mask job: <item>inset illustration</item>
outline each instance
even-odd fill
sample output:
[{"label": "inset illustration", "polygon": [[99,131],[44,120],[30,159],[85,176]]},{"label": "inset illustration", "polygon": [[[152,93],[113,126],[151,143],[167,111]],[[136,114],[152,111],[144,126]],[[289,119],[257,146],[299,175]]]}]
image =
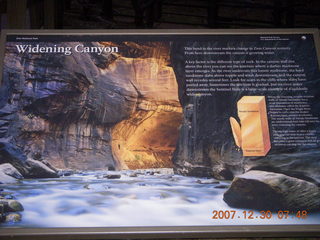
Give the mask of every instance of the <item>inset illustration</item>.
[{"label": "inset illustration", "polygon": [[240,125],[234,117],[230,117],[230,123],[235,143],[243,152],[243,156],[266,156],[271,148],[266,105],[265,96],[244,96],[237,102],[238,116],[240,120]]}]

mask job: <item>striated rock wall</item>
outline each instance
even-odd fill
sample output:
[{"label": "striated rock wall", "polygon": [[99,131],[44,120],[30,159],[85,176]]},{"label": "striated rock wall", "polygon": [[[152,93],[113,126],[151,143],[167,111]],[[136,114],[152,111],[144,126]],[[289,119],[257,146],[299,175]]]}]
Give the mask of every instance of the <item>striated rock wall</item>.
[{"label": "striated rock wall", "polygon": [[[152,155],[149,159],[164,162],[158,164],[134,163],[129,166],[138,166],[143,168],[153,166],[171,166],[171,155],[174,149],[177,136],[177,128],[180,124],[181,114],[180,106],[177,95],[177,84],[173,70],[169,65],[169,45],[165,43],[140,43],[127,42],[118,45],[121,50],[117,53],[98,55],[94,53],[74,53],[68,57],[62,54],[17,54],[14,43],[7,43],[2,87],[0,91],[0,148],[0,163],[9,162],[23,173],[25,168],[24,164],[28,159],[45,162],[58,168],[85,169],[99,169],[104,168],[117,169],[126,166],[123,156],[111,148],[119,144],[112,144],[113,138],[117,141],[126,141],[128,131],[132,137],[127,152],[144,150],[143,156]],[[144,138],[148,135],[141,135],[145,128],[155,134],[161,134],[160,138],[150,147],[143,145],[149,140]],[[86,46],[103,44],[110,46],[110,42],[86,42]],[[79,43],[68,42],[60,45],[71,47]],[[164,148],[159,147],[165,141],[161,138],[170,139]],[[154,130],[159,126],[161,130]]]},{"label": "striated rock wall", "polygon": [[173,167],[171,159],[176,143],[178,135],[178,128],[181,123],[181,117],[182,113],[178,98],[178,88],[175,76],[172,68],[165,65],[169,63],[161,57],[163,53],[161,51],[158,58],[122,58],[110,66],[107,74],[114,76],[123,77],[123,68],[128,72],[125,76],[132,76],[129,81],[135,89],[138,94],[135,108],[130,117],[125,120],[120,122],[113,127],[111,132],[112,138],[112,147],[113,153],[116,159],[120,160],[121,168],[127,169],[169,167]]},{"label": "striated rock wall", "polygon": [[175,172],[179,174],[192,176],[213,177],[220,179],[232,179],[235,174],[241,174],[244,170],[242,154],[235,148],[229,122],[229,117],[236,114],[236,109],[230,108],[230,102],[236,102],[240,94],[231,95],[227,93],[218,93],[213,96],[203,97],[197,96],[187,97],[185,90],[185,72],[184,67],[185,63],[183,45],[173,43],[171,51],[171,59],[173,68],[175,72],[179,88],[179,99],[183,108],[183,121],[180,129],[179,138],[173,159],[175,167]]},{"label": "striated rock wall", "polygon": [[171,158],[176,145],[181,121],[181,107],[173,105],[164,105],[162,102],[152,103],[144,101],[137,104],[137,111],[127,120],[125,120],[116,125],[112,130],[112,143],[114,155],[119,159],[123,159],[122,164],[122,168],[127,169],[152,168],[164,168],[173,167]]}]

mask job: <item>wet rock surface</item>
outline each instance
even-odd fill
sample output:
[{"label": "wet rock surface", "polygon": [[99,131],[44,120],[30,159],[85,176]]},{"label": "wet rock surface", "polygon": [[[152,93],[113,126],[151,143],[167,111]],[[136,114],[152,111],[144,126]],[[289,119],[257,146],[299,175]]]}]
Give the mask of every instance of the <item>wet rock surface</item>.
[{"label": "wet rock surface", "polygon": [[14,212],[23,211],[24,209],[20,202],[16,201],[17,200],[13,200],[9,199],[11,200],[1,200],[1,203],[4,207],[4,211],[7,212]]},{"label": "wet rock surface", "polygon": [[293,210],[320,211],[320,190],[318,186],[311,182],[292,177],[283,174],[254,170],[253,170],[236,177],[233,181],[230,187],[224,194],[224,200],[230,207],[245,208],[263,210]]},{"label": "wet rock surface", "polygon": [[0,222],[13,223],[20,222],[22,218],[21,214],[19,212],[25,211],[22,205],[19,201],[15,200],[12,192],[4,192],[0,190]]},{"label": "wet rock surface", "polygon": [[20,214],[16,213],[10,213],[6,215],[5,218],[5,222],[11,223],[20,222],[22,218]]},{"label": "wet rock surface", "polygon": [[196,182],[196,183],[203,184],[219,184],[219,181],[218,181],[214,179],[210,179],[200,180],[199,178]]},{"label": "wet rock surface", "polygon": [[106,174],[101,176],[103,177],[101,178],[112,179],[120,179],[121,177],[121,175],[119,174]]},{"label": "wet rock surface", "polygon": [[77,171],[69,169],[64,169],[62,170],[58,170],[58,175],[61,177],[66,176],[70,176],[77,173]]},{"label": "wet rock surface", "polygon": [[138,175],[138,174],[134,172],[132,173],[131,173],[127,176],[132,177],[137,177]]}]

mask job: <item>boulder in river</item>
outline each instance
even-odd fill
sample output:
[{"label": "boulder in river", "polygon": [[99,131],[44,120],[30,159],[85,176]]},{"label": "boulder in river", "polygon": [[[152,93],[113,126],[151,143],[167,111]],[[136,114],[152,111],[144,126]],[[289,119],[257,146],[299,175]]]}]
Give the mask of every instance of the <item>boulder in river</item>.
[{"label": "boulder in river", "polygon": [[220,189],[226,189],[230,186],[226,185],[223,185],[221,184],[216,186],[213,188]]},{"label": "boulder in river", "polygon": [[0,191],[0,199],[15,199],[15,197],[14,197],[12,192]]},{"label": "boulder in river", "polygon": [[0,185],[1,183],[5,184],[18,182],[17,181],[17,179],[22,179],[23,177],[19,171],[10,164],[8,163],[4,164],[1,164],[0,167]]},{"label": "boulder in river", "polygon": [[131,173],[130,172],[129,177],[137,177],[139,175],[135,172]]},{"label": "boulder in river", "polygon": [[121,175],[119,174],[107,174],[103,175],[103,178],[112,179],[120,179],[121,177]]},{"label": "boulder in river", "polygon": [[6,214],[5,221],[6,222],[20,222],[21,220],[21,215],[18,213],[11,213],[7,215]]},{"label": "boulder in river", "polygon": [[24,209],[22,205],[19,201],[15,200],[7,199],[1,199],[0,201],[0,205],[3,206],[4,212],[14,212],[23,211]]},{"label": "boulder in river", "polygon": [[320,189],[314,183],[288,176],[283,174],[263,171],[253,170],[239,176],[234,179],[229,189],[224,193],[224,200],[229,206],[239,208],[244,208],[275,211],[278,210],[302,210],[313,211],[320,210]]},{"label": "boulder in river", "polygon": [[5,184],[16,183],[17,181],[18,180],[10,176],[5,174],[2,172],[0,172],[0,184]]},{"label": "boulder in river", "polygon": [[64,170],[60,170],[59,169],[58,174],[60,177],[65,176],[70,176],[76,173],[74,170],[66,169],[62,169]]},{"label": "boulder in river", "polygon": [[203,184],[219,184],[219,181],[218,181],[214,179],[200,179],[196,180],[196,183]]},{"label": "boulder in river", "polygon": [[1,164],[0,167],[0,172],[1,172],[7,175],[17,179],[23,179],[23,177],[19,171],[14,167],[11,164],[7,163],[5,164]]},{"label": "boulder in river", "polygon": [[[1,192],[0,199],[0,223],[3,222],[5,222],[12,223],[21,221],[21,216],[18,212],[24,211],[22,204],[18,201],[11,198],[15,198],[8,192]],[[10,197],[8,200],[7,196],[11,196]]]},{"label": "boulder in river", "polygon": [[49,166],[42,162],[36,160],[28,159],[26,162],[26,163],[28,167],[28,172],[27,176],[33,178],[58,178],[59,176],[57,172]]}]

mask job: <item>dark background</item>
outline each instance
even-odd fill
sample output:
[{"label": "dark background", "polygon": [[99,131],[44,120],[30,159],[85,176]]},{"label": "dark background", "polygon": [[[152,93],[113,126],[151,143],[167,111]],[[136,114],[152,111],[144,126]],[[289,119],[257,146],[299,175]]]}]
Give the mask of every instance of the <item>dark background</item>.
[{"label": "dark background", "polygon": [[[191,29],[252,28],[319,28],[320,22],[320,0],[112,0],[15,0],[0,0],[0,23],[1,29],[136,29]],[[296,239],[320,239],[316,236],[313,238],[293,238]]]},{"label": "dark background", "polygon": [[319,28],[320,22],[320,0],[0,0],[1,25],[1,29],[89,29],[131,29],[136,28],[140,29],[144,28],[165,29],[182,29],[194,28],[198,29],[217,28]]}]

